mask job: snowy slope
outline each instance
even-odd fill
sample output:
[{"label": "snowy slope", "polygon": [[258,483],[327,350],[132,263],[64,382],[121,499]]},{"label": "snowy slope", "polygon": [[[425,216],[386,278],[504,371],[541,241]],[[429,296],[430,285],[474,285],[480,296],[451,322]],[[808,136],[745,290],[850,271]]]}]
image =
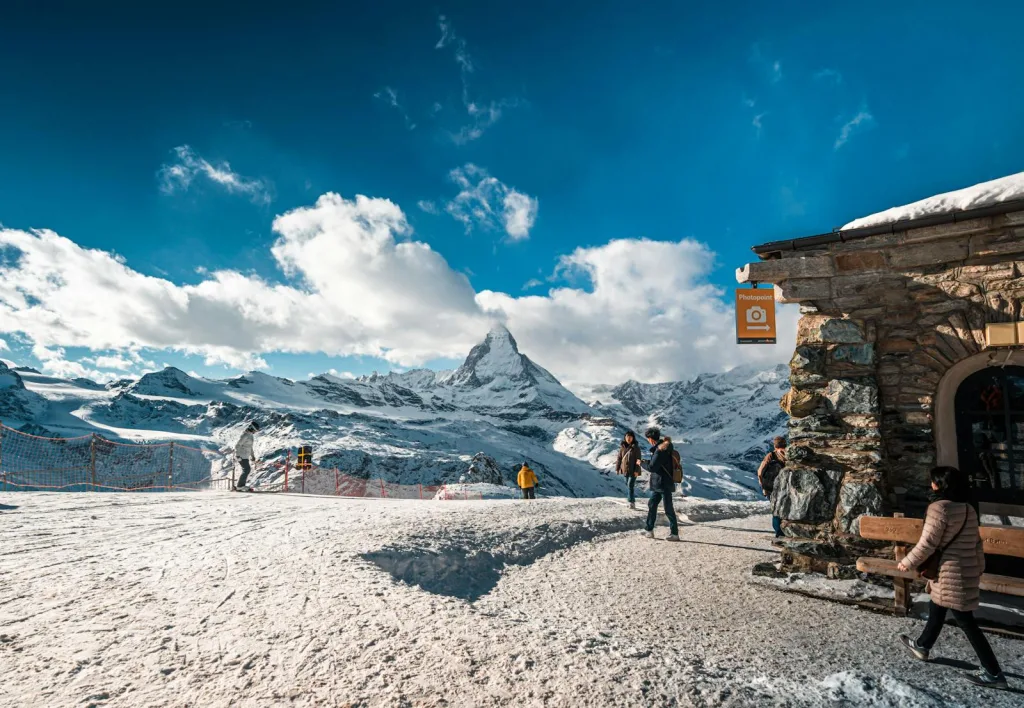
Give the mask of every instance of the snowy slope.
[{"label": "snowy slope", "polygon": [[[777,432],[781,418],[777,405],[783,372],[743,370],[699,377],[690,382],[593,387],[601,402],[583,401],[520,351],[513,336],[502,327],[492,330],[455,372],[412,371],[347,379],[325,373],[300,382],[254,372],[222,381],[194,377],[174,367],[103,386],[84,380],[65,381],[29,371],[0,370],[0,420],[10,426],[32,424],[34,434],[68,436],[97,432],[108,438],[146,442],[174,439],[228,451],[250,419],[262,425],[255,451],[262,461],[282,460],[288,450],[309,443],[318,464],[354,475],[405,484],[438,484],[477,480],[471,469],[479,453],[494,470],[486,481],[513,485],[518,467],[526,460],[538,472],[544,493],[577,496],[620,495],[623,480],[613,474],[616,446],[627,428],[641,429],[654,420],[684,448],[688,494],[712,498],[756,499],[751,473],[767,439]],[[256,482],[270,482],[278,473],[268,467],[256,475]]]}]

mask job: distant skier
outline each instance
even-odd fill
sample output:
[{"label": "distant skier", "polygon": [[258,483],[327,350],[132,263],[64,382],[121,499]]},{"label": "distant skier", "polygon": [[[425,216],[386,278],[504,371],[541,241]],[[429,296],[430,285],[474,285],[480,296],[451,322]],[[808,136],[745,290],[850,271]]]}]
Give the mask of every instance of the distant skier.
[{"label": "distant skier", "polygon": [[235,489],[239,491],[251,491],[246,486],[246,482],[251,470],[251,463],[255,465],[256,459],[254,453],[254,434],[260,430],[260,425],[253,420],[247,427],[240,437],[235,447],[235,453],[242,470]]},{"label": "distant skier", "polygon": [[518,474],[518,486],[522,489],[522,499],[535,499],[535,489],[538,483],[537,477],[534,471],[524,462]]},{"label": "distant skier", "polygon": [[[773,494],[775,482],[779,474],[786,464],[786,450],[787,444],[784,437],[778,436],[773,439],[773,450],[766,455],[757,471],[758,479],[764,496],[770,500]],[[774,502],[772,508],[773,513],[772,523],[776,538],[782,537],[781,518],[775,514]]]},{"label": "distant skier", "polygon": [[649,500],[645,536],[653,538],[659,504],[664,503],[664,512],[670,524],[670,534],[666,539],[670,541],[679,541],[677,517],[674,510],[672,494],[675,490],[675,483],[673,479],[673,447],[670,440],[663,440],[659,428],[653,427],[644,432],[650,447],[651,458],[648,465],[651,496]]},{"label": "distant skier", "polygon": [[625,476],[627,486],[629,509],[635,509],[635,486],[636,478],[641,474],[641,450],[633,431],[629,430],[625,434],[618,450],[616,465],[617,474]]}]

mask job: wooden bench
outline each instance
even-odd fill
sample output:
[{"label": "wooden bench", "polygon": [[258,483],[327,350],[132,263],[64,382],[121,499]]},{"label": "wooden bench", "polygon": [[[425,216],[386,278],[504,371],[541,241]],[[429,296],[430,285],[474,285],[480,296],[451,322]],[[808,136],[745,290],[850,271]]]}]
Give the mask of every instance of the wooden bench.
[{"label": "wooden bench", "polygon": [[[909,589],[910,581],[924,581],[916,571],[904,572],[897,569],[898,563],[919,540],[923,529],[924,521],[920,519],[904,518],[898,515],[893,517],[860,516],[860,534],[861,538],[894,542],[894,560],[863,556],[856,561],[857,571],[893,577],[895,594],[895,611],[897,615],[907,615],[912,604]],[[1024,528],[997,526],[981,526],[979,529],[985,553],[989,555],[999,555],[1024,558]],[[1024,596],[1024,578],[984,573],[981,579],[981,589],[1016,596]]]}]

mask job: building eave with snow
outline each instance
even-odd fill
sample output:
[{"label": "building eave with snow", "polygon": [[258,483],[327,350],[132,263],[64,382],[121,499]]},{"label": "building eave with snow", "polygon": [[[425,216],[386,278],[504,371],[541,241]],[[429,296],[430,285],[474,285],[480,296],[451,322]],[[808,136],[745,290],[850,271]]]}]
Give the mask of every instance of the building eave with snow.
[{"label": "building eave with snow", "polygon": [[791,535],[850,540],[857,534],[860,515],[921,510],[928,493],[928,470],[937,464],[958,466],[969,474],[977,494],[992,513],[1020,513],[1024,500],[1024,177],[1023,173],[870,215],[827,234],[763,244],[753,248],[759,259],[736,271],[739,283],[773,283],[778,302],[801,304],[801,314],[790,376],[791,388],[781,403],[790,416],[790,463],[777,484],[779,506]]}]

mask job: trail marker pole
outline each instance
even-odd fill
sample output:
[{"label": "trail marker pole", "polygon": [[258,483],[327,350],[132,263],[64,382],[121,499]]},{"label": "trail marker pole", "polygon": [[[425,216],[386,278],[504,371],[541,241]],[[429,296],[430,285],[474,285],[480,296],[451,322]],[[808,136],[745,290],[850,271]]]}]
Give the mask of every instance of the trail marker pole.
[{"label": "trail marker pole", "polygon": [[173,472],[174,450],[174,442],[172,441],[169,445],[169,460],[167,482],[167,488],[169,492],[173,487]]},{"label": "trail marker pole", "polygon": [[90,466],[92,491],[95,491],[96,485],[96,475],[95,466],[96,454],[95,450],[96,438],[96,433],[93,433],[90,442]]}]

